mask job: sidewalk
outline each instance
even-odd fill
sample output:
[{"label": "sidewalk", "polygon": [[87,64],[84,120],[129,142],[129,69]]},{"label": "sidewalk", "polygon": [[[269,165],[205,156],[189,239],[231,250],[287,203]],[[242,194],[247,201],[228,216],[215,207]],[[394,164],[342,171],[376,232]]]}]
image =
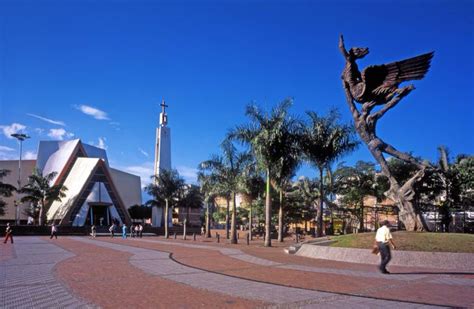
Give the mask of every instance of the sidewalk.
[{"label": "sidewalk", "polygon": [[[222,238],[220,244],[204,239],[193,240],[165,239],[161,237],[149,237],[138,239],[71,237],[61,237],[57,240],[21,237],[14,241],[38,240],[68,253],[68,258],[58,261],[53,270],[54,277],[81,302],[108,308],[140,307],[144,308],[157,307],[257,308],[262,307],[295,308],[364,308],[371,307],[412,308],[437,306],[456,307],[472,307],[474,303],[474,273],[446,273],[442,271],[419,268],[389,267],[392,275],[380,275],[374,265],[368,265],[311,259],[283,253],[283,247],[290,244],[274,243],[275,247],[264,248],[261,241],[254,241],[250,247],[243,244],[229,245]],[[0,260],[0,269],[6,266],[4,262],[16,257],[2,249],[6,257]],[[0,298],[0,307],[5,307],[5,299]]]}]

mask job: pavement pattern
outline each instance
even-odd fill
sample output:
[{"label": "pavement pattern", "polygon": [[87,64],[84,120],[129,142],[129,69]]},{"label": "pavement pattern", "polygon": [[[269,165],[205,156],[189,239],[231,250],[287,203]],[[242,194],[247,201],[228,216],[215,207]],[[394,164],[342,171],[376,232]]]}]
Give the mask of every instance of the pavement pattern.
[{"label": "pavement pattern", "polygon": [[[75,237],[61,237],[57,240],[34,237],[17,237],[14,247],[3,245],[0,257],[0,283],[15,281],[16,275],[24,270],[5,272],[23,255],[23,265],[30,265],[38,272],[42,264],[53,265],[43,270],[43,276],[49,276],[49,280],[61,288],[61,292],[30,289],[34,299],[54,299],[55,304],[42,307],[81,307],[94,306],[108,308],[140,307],[145,308],[157,307],[204,308],[220,308],[224,307],[243,308],[374,308],[382,307],[403,308],[474,307],[474,273],[445,273],[428,269],[393,268],[397,273],[388,276],[379,274],[373,266],[303,258],[284,254],[281,248],[221,244],[198,241],[167,240],[156,237],[124,240],[120,239]],[[14,308],[35,306],[40,308],[44,303],[16,303],[11,301],[11,296],[5,297],[4,284],[0,288],[0,307]],[[19,282],[18,287],[34,285],[36,281],[25,275],[26,280]],[[36,244],[27,248],[21,242]],[[63,298],[72,302],[60,303]],[[57,300],[57,295],[66,295]],[[38,283],[44,287],[51,285]]]},{"label": "pavement pattern", "polygon": [[53,270],[56,264],[73,256],[71,253],[55,245],[36,237],[16,237],[14,245],[8,243],[2,246],[0,262],[0,308],[93,308],[94,306],[74,296],[72,292],[63,284],[56,279],[53,274]]}]

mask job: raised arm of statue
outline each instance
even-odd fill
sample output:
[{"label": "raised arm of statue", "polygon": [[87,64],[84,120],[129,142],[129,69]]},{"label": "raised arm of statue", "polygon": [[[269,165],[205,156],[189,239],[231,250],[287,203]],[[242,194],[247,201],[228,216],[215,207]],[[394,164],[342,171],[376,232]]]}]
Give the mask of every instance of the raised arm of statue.
[{"label": "raised arm of statue", "polygon": [[349,55],[345,47],[344,43],[344,39],[342,33],[340,36],[339,44],[339,48],[341,52],[346,59],[347,61],[349,56]]}]

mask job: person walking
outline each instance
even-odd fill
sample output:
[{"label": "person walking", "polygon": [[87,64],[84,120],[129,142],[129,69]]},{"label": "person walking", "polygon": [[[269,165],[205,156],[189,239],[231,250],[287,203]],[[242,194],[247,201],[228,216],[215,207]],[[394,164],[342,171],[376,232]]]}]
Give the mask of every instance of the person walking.
[{"label": "person walking", "polygon": [[122,226],[122,238],[125,239],[127,238],[127,227],[124,223]]},{"label": "person walking", "polygon": [[390,245],[394,249],[396,248],[394,243],[392,237],[390,230],[388,226],[389,224],[388,220],[381,221],[382,226],[377,230],[376,234],[375,241],[380,253],[381,258],[381,262],[379,267],[380,271],[384,274],[389,274],[386,268],[387,264],[391,261],[391,256]]},{"label": "person walking", "polygon": [[135,237],[135,231],[133,223],[130,227],[130,237],[133,238]]},{"label": "person walking", "polygon": [[50,238],[51,240],[54,236],[57,240],[57,228],[55,224],[53,223],[51,226],[51,234]]},{"label": "person walking", "polygon": [[93,238],[96,238],[96,227],[97,226],[93,225],[91,227],[91,234]]},{"label": "person walking", "polygon": [[10,223],[7,223],[6,229],[6,233],[4,243],[5,245],[10,237],[10,240],[12,244],[14,243],[13,238],[13,231],[11,227],[10,228]]},{"label": "person walking", "polygon": [[143,230],[143,225],[140,223],[138,227],[139,238],[142,238]]},{"label": "person walking", "polygon": [[115,224],[114,222],[109,228],[109,233],[110,231],[111,238],[114,238]]}]

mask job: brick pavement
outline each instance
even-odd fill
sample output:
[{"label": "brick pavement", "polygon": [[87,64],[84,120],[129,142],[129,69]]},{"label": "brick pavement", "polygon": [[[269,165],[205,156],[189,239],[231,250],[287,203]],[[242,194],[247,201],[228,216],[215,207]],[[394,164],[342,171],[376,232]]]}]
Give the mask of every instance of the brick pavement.
[{"label": "brick pavement", "polygon": [[8,244],[2,244],[0,264],[0,308],[7,308],[92,308],[93,306],[82,300],[74,296],[68,288],[54,277],[53,270],[56,265],[62,261],[70,258],[72,254],[56,246],[38,238],[24,237],[16,237],[14,245]]},{"label": "brick pavement", "polygon": [[[47,264],[58,263],[55,268],[50,269],[57,281],[74,293],[75,297],[105,308],[121,308],[135,306],[144,308],[157,307],[227,307],[246,308],[265,307],[288,308],[348,308],[386,307],[399,308],[411,308],[426,307],[430,304],[463,307],[471,307],[474,302],[473,284],[474,274],[442,274],[426,269],[395,268],[397,275],[384,276],[377,273],[374,266],[308,259],[284,254],[279,243],[277,248],[263,248],[258,243],[252,246],[219,244],[203,241],[166,240],[158,237],[125,240],[104,238],[97,239],[61,237],[57,240],[30,238],[48,242],[52,246],[67,253],[67,258],[56,261],[55,254],[46,255],[42,251],[42,258]],[[2,250],[0,260],[13,260],[14,256]],[[0,308],[6,299],[0,297]]]}]

